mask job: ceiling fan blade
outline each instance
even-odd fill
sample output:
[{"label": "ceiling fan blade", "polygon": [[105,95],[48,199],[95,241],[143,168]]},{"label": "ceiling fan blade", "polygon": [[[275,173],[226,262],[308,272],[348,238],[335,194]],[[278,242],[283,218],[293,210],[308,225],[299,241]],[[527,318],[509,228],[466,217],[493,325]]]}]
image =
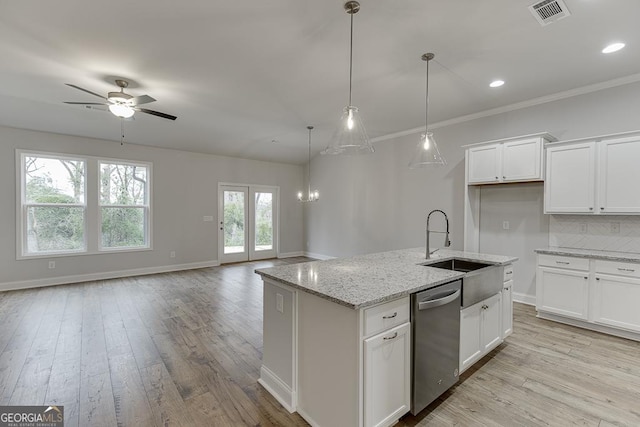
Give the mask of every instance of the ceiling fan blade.
[{"label": "ceiling fan blade", "polygon": [[130,102],[134,105],[139,105],[149,103],[156,101],[157,100],[152,97],[147,95],[142,95],[140,96],[131,98],[129,101]]},{"label": "ceiling fan blade", "polygon": [[93,95],[103,99],[106,100],[107,100],[107,98],[103,96],[91,91],[80,87],[72,84],[68,84],[68,82],[66,85],[77,89]]},{"label": "ceiling fan blade", "polygon": [[134,108],[134,110],[153,115],[167,119],[171,120],[175,120],[178,118],[175,116],[164,113],[156,111],[143,108]]},{"label": "ceiling fan blade", "polygon": [[67,104],[82,105],[110,105],[106,103],[100,103],[82,102],[65,102],[67,101],[63,102]]}]

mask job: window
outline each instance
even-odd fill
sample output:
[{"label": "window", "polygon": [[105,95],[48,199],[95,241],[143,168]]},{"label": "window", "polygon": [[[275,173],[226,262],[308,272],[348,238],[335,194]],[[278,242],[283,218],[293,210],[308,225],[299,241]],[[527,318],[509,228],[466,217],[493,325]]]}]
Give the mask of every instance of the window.
[{"label": "window", "polygon": [[18,151],[19,172],[18,209],[18,258],[27,257],[93,254],[107,251],[151,249],[150,219],[151,215],[150,190],[151,164],[147,163],[43,153],[31,153]]},{"label": "window", "polygon": [[85,231],[86,200],[85,195],[85,181],[86,161],[79,159],[64,157],[23,155],[21,168],[23,177],[22,193],[23,255],[34,255],[48,253],[82,252],[86,250]]},{"label": "window", "polygon": [[101,234],[100,247],[104,249],[142,247],[148,246],[147,230],[148,216],[148,169],[146,165],[123,164],[100,162],[100,200]]}]

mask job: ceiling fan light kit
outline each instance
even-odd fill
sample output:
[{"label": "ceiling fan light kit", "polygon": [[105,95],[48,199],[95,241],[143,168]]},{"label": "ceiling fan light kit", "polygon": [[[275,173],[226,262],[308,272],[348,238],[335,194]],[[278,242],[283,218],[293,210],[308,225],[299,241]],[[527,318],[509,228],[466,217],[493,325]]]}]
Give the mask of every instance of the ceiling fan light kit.
[{"label": "ceiling fan light kit", "polygon": [[429,87],[429,62],[436,56],[432,53],[426,53],[422,55],[421,59],[426,62],[426,79],[425,112],[425,132],[421,136],[420,140],[417,142],[413,157],[409,165],[411,169],[429,166],[442,166],[446,165],[446,161],[440,152],[432,132],[429,131],[428,126]]},{"label": "ceiling fan light kit", "polygon": [[372,146],[361,119],[358,108],[352,105],[353,34],[353,15],[357,13],[360,9],[360,4],[356,1],[349,1],[344,4],[345,12],[350,15],[350,41],[349,74],[349,99],[348,104],[344,109],[338,127],[328,145],[322,154],[365,154],[375,152]]}]

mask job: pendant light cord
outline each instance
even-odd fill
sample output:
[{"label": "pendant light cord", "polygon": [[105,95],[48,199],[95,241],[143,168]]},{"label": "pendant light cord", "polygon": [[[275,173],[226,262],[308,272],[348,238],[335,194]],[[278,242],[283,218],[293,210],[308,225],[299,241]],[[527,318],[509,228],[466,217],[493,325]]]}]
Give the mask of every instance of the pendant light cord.
[{"label": "pendant light cord", "polygon": [[309,136],[308,160],[308,197],[310,200],[311,196],[311,175],[310,171],[311,163],[311,132],[313,128],[313,126],[308,126]]},{"label": "pendant light cord", "polygon": [[426,85],[425,106],[425,138],[428,138],[428,117],[429,95],[429,61],[427,58],[426,65]]},{"label": "pendant light cord", "polygon": [[348,106],[351,107],[352,103],[352,74],[353,52],[353,19],[354,13],[352,8],[350,15],[350,19],[351,23],[350,28],[350,55],[349,60],[350,64],[349,79],[349,101]]}]

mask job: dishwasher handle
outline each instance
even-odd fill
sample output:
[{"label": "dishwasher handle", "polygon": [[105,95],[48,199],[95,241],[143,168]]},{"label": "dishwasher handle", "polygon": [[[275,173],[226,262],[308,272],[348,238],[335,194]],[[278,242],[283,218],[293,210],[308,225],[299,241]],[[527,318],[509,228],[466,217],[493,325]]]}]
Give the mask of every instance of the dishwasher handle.
[{"label": "dishwasher handle", "polygon": [[447,304],[453,301],[459,297],[461,293],[460,289],[450,293],[443,297],[437,299],[422,301],[418,303],[418,310],[424,310],[433,308]]}]

